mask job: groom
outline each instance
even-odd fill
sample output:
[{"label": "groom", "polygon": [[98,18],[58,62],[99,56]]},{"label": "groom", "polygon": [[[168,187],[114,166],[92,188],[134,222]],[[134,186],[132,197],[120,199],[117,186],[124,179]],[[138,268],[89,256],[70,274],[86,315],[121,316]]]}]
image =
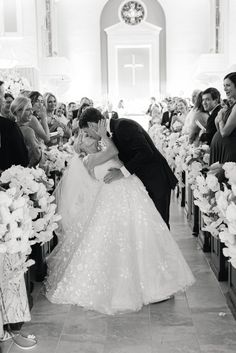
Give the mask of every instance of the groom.
[{"label": "groom", "polygon": [[[157,209],[169,228],[169,212],[171,189],[174,189],[177,183],[177,180],[164,157],[156,148],[150,137],[144,129],[134,120],[124,118],[116,120],[111,118],[108,122],[107,130],[112,134],[112,139],[119,152],[118,158],[125,164],[120,169],[116,168],[110,169],[104,180],[105,183],[109,183],[115,180],[134,174],[141,179],[147,190]],[[87,108],[82,114],[79,122],[80,128],[87,132],[89,136],[98,139],[99,137],[96,133],[99,121],[104,118],[100,111],[94,108]]]}]

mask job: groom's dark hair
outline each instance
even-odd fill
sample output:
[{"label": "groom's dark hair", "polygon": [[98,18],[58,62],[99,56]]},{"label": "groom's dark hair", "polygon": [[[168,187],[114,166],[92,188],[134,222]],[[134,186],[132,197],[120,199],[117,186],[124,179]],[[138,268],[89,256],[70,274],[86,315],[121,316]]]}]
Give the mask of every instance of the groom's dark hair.
[{"label": "groom's dark hair", "polygon": [[101,113],[98,109],[91,107],[87,108],[86,108],[82,113],[79,120],[79,127],[82,128],[88,127],[88,122],[93,122],[97,123],[101,120],[105,118],[103,116]]}]

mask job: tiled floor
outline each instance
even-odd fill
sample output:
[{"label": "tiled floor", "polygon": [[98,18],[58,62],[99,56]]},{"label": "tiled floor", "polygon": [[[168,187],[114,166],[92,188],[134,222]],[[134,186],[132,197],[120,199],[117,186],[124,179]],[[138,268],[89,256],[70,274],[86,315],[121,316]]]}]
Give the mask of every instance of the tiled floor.
[{"label": "tiled floor", "polygon": [[[209,267],[207,259],[200,249],[195,238],[191,237],[191,232],[185,220],[182,209],[173,200],[172,207],[172,232],[197,279],[196,283],[185,293],[177,294],[175,298],[165,302],[144,307],[141,312],[111,317],[92,312],[86,312],[76,306],[56,305],[50,304],[40,293],[40,288],[35,292],[36,300],[32,312],[32,321],[23,327],[23,331],[36,334],[38,338],[38,346],[31,351],[41,353],[178,353],[236,353],[236,323],[226,303],[225,297],[222,292],[224,284],[220,286]],[[23,352],[10,342],[6,342],[3,349],[3,353],[10,353]]]}]

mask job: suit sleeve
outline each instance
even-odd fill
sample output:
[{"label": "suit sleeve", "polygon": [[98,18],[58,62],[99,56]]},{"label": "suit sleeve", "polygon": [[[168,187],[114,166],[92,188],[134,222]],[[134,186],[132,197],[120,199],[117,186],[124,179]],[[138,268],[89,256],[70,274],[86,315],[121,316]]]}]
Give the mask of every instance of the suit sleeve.
[{"label": "suit sleeve", "polygon": [[18,165],[20,165],[24,167],[27,167],[29,162],[28,157],[28,153],[24,140],[23,136],[20,130],[17,126],[13,125],[11,128],[11,132],[10,134],[12,143],[11,144],[13,163],[13,164]]},{"label": "suit sleeve", "polygon": [[120,144],[127,145],[129,149],[133,150],[133,158],[124,164],[127,170],[132,174],[139,170],[144,163],[151,162],[154,154],[154,152],[145,137],[145,135],[139,127],[135,125],[123,124],[119,128],[119,133],[117,134],[117,138]]}]

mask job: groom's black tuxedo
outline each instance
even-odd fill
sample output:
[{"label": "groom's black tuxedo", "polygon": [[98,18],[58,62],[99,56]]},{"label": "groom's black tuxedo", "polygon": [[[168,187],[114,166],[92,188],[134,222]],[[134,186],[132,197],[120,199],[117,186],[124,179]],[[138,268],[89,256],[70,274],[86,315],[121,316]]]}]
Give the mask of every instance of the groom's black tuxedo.
[{"label": "groom's black tuxedo", "polygon": [[171,189],[174,189],[177,183],[177,180],[164,157],[162,155],[156,148],[148,133],[135,121],[121,118],[117,120],[111,118],[110,125],[110,130],[112,133],[112,138],[119,151],[119,157],[128,171],[132,174],[136,174],[141,180],[145,186],[156,207],[169,227],[169,209]]}]

